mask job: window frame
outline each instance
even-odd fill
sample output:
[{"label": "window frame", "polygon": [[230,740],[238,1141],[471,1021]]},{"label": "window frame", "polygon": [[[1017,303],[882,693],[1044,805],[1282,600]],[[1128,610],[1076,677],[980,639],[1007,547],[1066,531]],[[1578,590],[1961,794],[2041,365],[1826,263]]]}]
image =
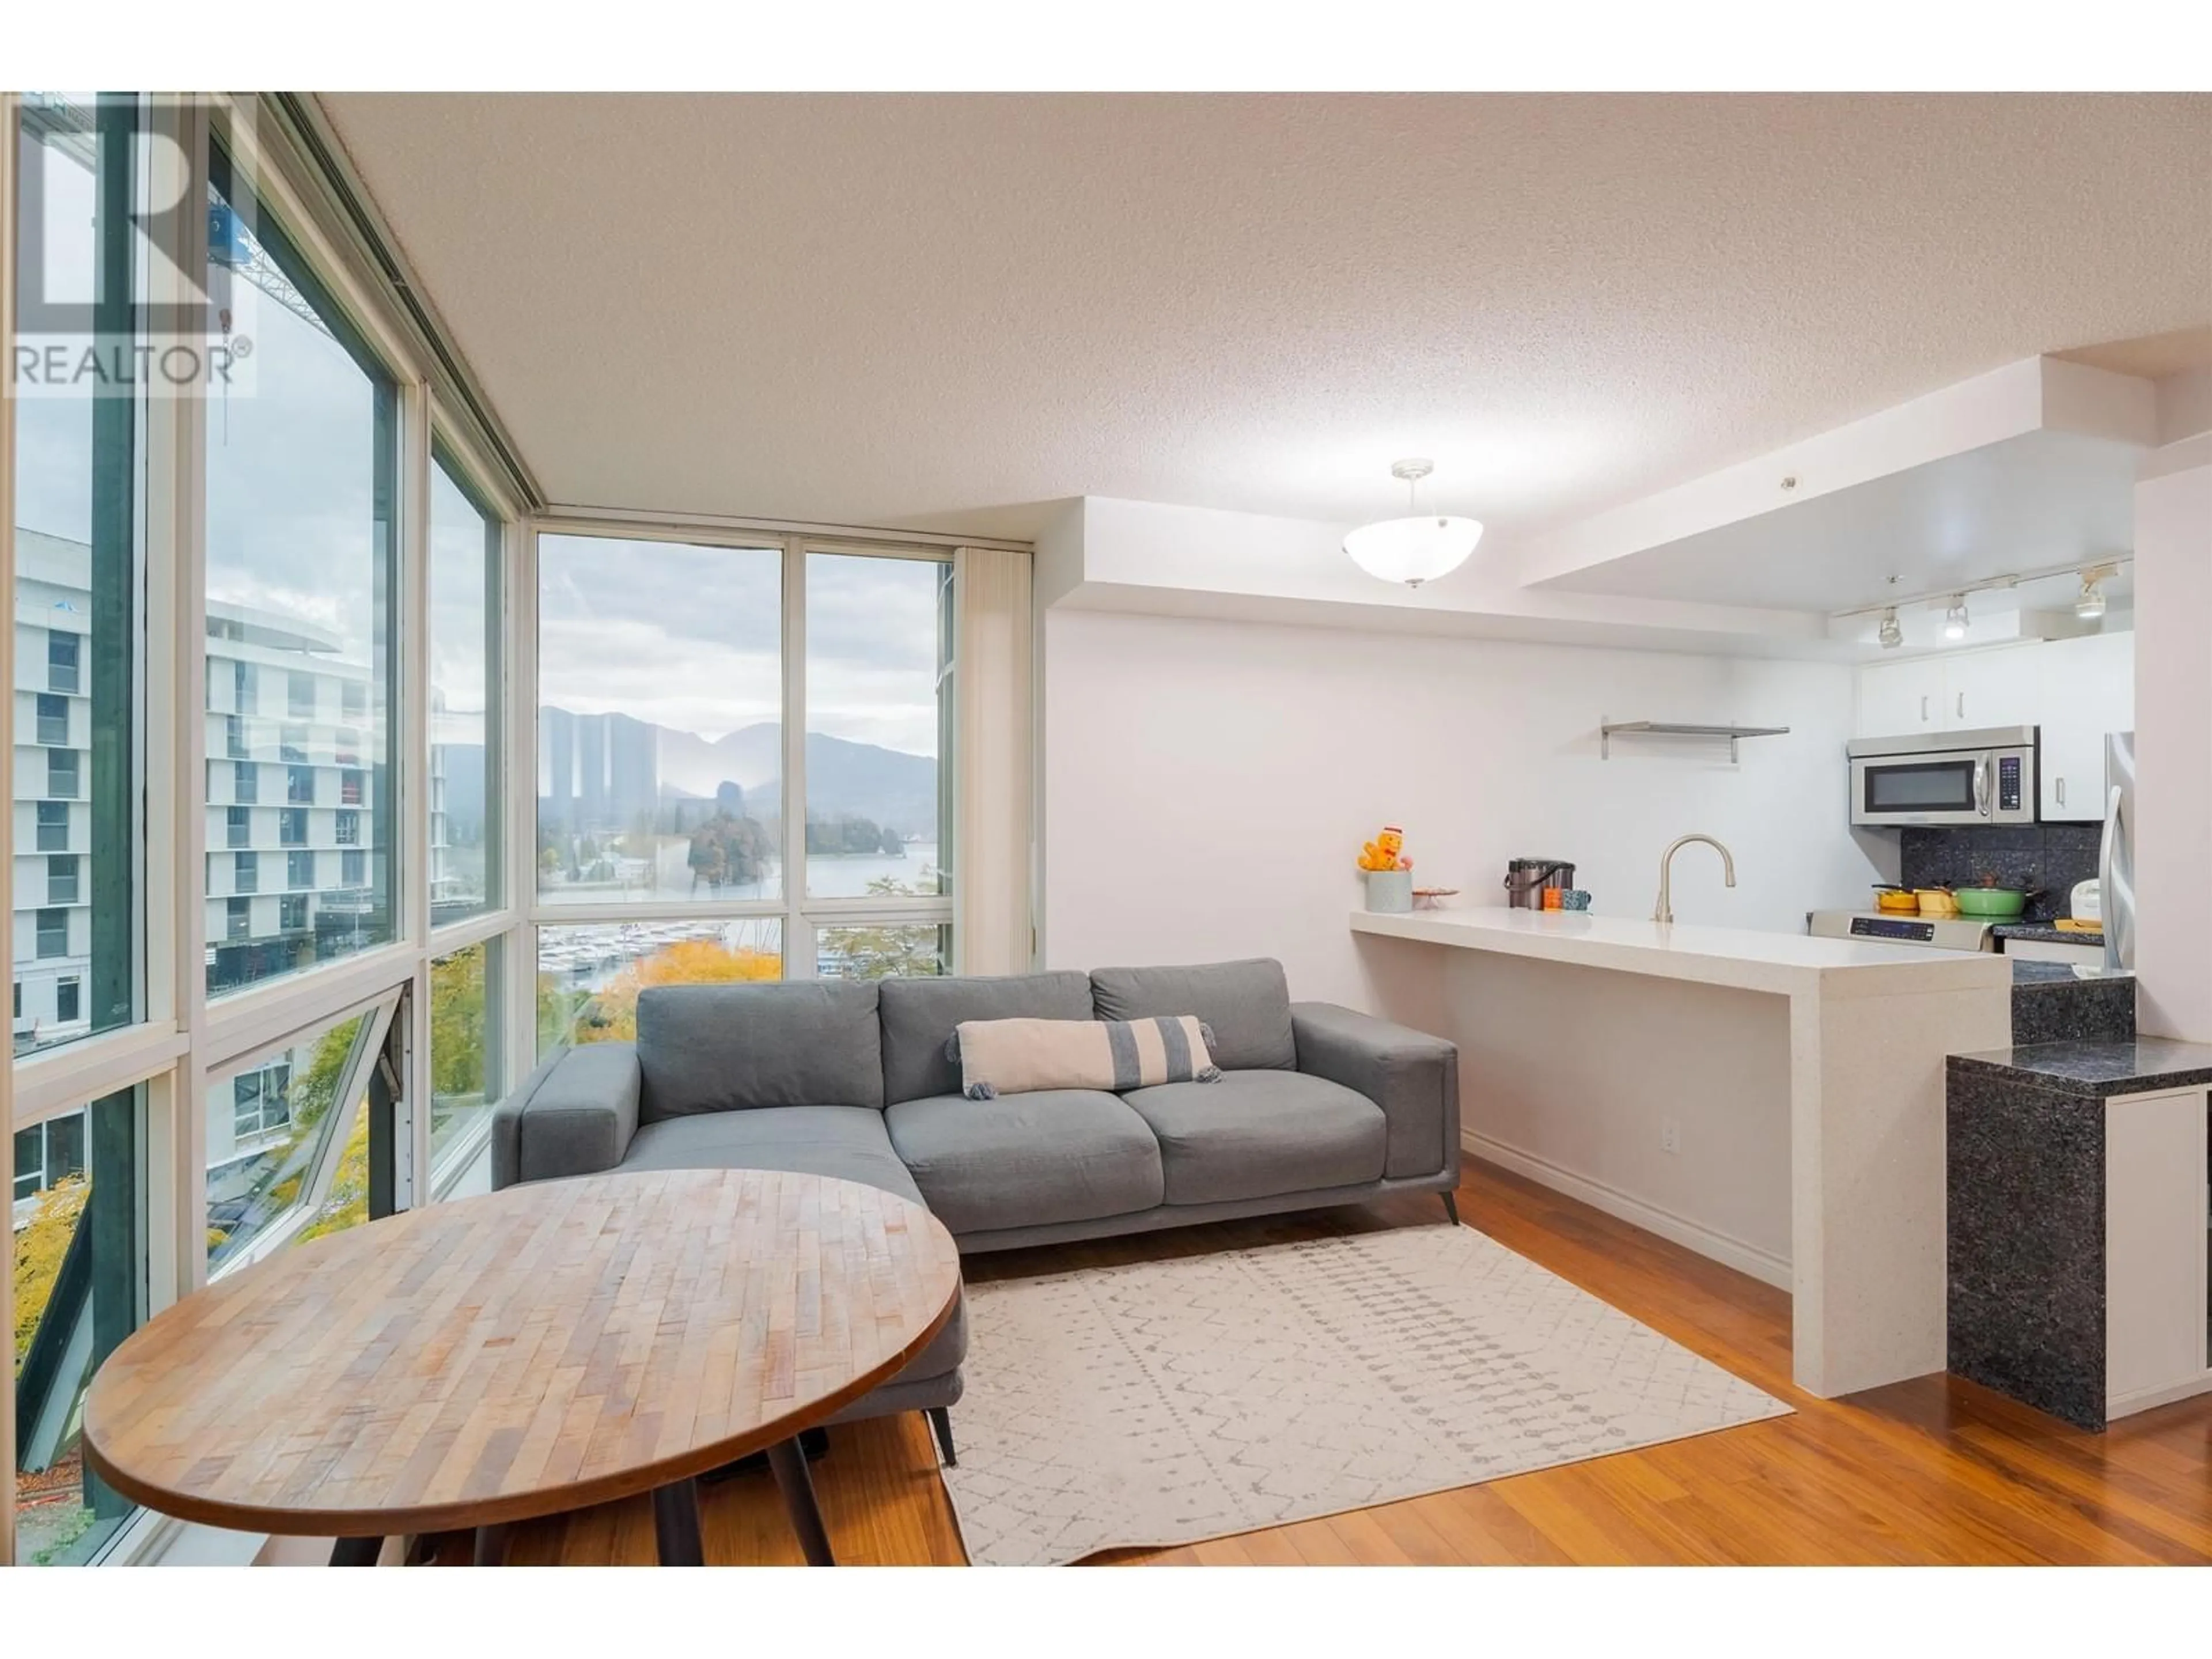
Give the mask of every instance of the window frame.
[{"label": "window frame", "polygon": [[[536,534],[549,532],[719,545],[784,544],[783,654],[787,742],[804,752],[804,708],[789,687],[804,671],[805,550],[947,559],[971,538],[863,535],[814,526],[593,511],[544,514],[533,485],[393,277],[398,267],[331,185],[339,161],[314,145],[312,110],[275,96],[191,94],[136,100],[134,118],[157,142],[143,147],[138,204],[190,198],[210,180],[210,146],[220,143],[258,207],[257,223],[281,233],[322,314],[350,328],[394,386],[389,653],[383,684],[346,677],[315,712],[364,732],[380,697],[388,711],[383,760],[361,769],[364,847],[338,848],[341,872],[380,844],[390,852],[391,941],[210,1001],[203,969],[210,933],[226,934],[232,896],[210,890],[210,853],[255,852],[260,809],[299,811],[258,790],[291,709],[252,662],[235,657],[229,685],[209,684],[204,455],[220,413],[207,395],[142,400],[136,408],[137,623],[131,762],[137,769],[140,1001],[134,1023],[20,1057],[0,1069],[0,1177],[13,1193],[13,1129],[44,1125],[125,1088],[144,1088],[145,1315],[204,1284],[208,1083],[372,1006],[386,1009],[383,1054],[408,1110],[390,1141],[389,1203],[404,1209],[444,1196],[484,1150],[490,1114],[430,1163],[430,963],[482,941],[501,966],[486,989],[486,1070],[510,1086],[530,1070],[536,1029]],[[499,870],[484,911],[434,927],[429,886],[428,492],[440,465],[487,519],[487,862]],[[805,900],[803,811],[782,861],[795,876],[778,902],[679,907],[695,917],[763,915],[776,918],[787,978],[811,969],[815,927],[865,919],[847,901]],[[207,215],[185,212],[160,220],[161,246],[139,252],[147,298],[176,302],[206,264]],[[0,91],[0,346],[11,347],[17,229],[15,161],[22,100]],[[185,1528],[143,1514],[105,1552],[107,1559],[145,1559]],[[82,795],[55,807],[46,853],[86,853]],[[15,1533],[13,1463],[0,1467],[0,1565],[9,1559]],[[951,920],[950,900],[900,901],[887,921]],[[257,856],[262,894],[235,896],[245,908],[282,904]],[[249,842],[236,848],[218,805],[242,811]],[[13,524],[13,468],[0,464],[0,512]],[[95,1012],[107,992],[92,978],[81,986],[81,1012]],[[0,1389],[0,1438],[13,1438],[13,1392]],[[0,579],[15,580],[14,538],[0,536]],[[12,405],[0,399],[0,446],[13,455]],[[94,653],[79,647],[80,686],[102,672]],[[544,918],[556,927],[590,921],[578,907]],[[0,662],[14,679],[13,637],[0,635]],[[803,792],[803,770],[786,760],[785,789]],[[51,692],[50,664],[26,668]],[[0,1279],[0,1321],[7,1318],[9,1284]],[[12,860],[0,860],[0,884],[12,884]],[[319,850],[314,822],[300,850]],[[0,750],[0,782],[16,762]]]},{"label": "window frame", "polygon": [[[647,921],[777,919],[781,922],[783,976],[787,981],[819,978],[817,939],[822,928],[877,924],[954,926],[952,894],[890,898],[874,896],[817,897],[805,893],[805,776],[806,559],[814,553],[909,560],[953,568],[955,547],[951,541],[918,537],[869,537],[787,531],[766,535],[740,524],[561,514],[536,516],[528,527],[518,609],[528,610],[527,737],[517,753],[527,757],[533,774],[538,750],[538,541],[547,536],[653,541],[742,551],[772,547],[781,549],[782,754],[779,789],[783,802],[800,802],[800,812],[783,811],[781,896],[761,900],[667,900],[602,904],[548,904],[539,900],[535,878],[538,799],[535,786],[518,792],[517,815],[528,818],[528,859],[516,868],[530,872],[529,918],[534,963],[537,932],[568,926]],[[940,857],[951,851],[953,830],[945,772],[959,760],[941,738],[947,709],[940,714]],[[952,972],[959,972],[960,940],[954,928]]]}]

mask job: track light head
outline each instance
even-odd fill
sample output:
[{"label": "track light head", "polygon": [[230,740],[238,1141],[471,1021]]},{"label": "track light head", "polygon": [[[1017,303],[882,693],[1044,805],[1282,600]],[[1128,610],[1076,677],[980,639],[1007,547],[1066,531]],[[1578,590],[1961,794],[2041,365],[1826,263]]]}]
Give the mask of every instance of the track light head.
[{"label": "track light head", "polygon": [[2101,569],[2093,569],[2082,572],[2081,587],[2074,604],[2075,615],[2083,621],[2100,620],[2106,613],[2106,600],[2100,586],[2105,572]]}]

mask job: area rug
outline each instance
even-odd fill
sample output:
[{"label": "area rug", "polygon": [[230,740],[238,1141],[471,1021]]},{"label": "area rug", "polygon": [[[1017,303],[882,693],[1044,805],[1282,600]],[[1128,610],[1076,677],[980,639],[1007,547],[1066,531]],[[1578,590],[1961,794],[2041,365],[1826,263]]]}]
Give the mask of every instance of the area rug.
[{"label": "area rug", "polygon": [[1788,1414],[1790,1407],[1471,1228],[1441,1224],[969,1286],[965,1395],[953,1413],[960,1462],[944,1472],[969,1558],[975,1565],[1061,1565],[1114,1547],[1170,1547],[1398,1500]]}]

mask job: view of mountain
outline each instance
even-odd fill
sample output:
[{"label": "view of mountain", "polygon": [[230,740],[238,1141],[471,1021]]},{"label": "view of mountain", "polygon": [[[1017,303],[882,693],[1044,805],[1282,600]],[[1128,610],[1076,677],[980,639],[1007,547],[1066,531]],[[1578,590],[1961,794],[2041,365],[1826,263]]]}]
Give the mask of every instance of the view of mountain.
[{"label": "view of mountain", "polygon": [[[805,738],[809,809],[815,817],[856,815],[908,834],[933,832],[937,823],[937,766],[935,759],[817,732]],[[766,817],[780,811],[782,734],[780,722],[762,722],[710,739],[669,727],[653,728],[659,793],[710,799],[726,780],[743,787],[749,814]]]}]

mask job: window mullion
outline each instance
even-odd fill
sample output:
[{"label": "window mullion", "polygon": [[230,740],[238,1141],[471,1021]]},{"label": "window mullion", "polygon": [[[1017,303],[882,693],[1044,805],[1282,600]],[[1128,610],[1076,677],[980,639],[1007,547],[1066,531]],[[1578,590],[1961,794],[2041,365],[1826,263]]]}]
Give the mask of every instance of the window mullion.
[{"label": "window mullion", "polygon": [[512,522],[504,541],[503,607],[507,620],[501,668],[506,760],[503,767],[507,901],[520,923],[503,937],[507,969],[502,983],[508,1082],[516,1085],[536,1061],[538,929],[526,920],[537,896],[539,785],[538,775],[538,530],[533,520]]},{"label": "window mullion", "polygon": [[[408,390],[402,404],[402,516],[399,549],[401,615],[401,708],[398,732],[404,746],[398,794],[402,817],[396,834],[398,890],[404,896],[403,935],[423,954],[429,948],[432,910],[431,816],[430,545],[433,428],[430,387],[419,379]],[[410,1023],[402,1046],[408,1066],[400,1080],[407,1151],[400,1159],[402,1207],[411,1207],[422,1188],[413,1175],[428,1168],[430,1134],[427,954],[418,955],[412,995],[404,998],[394,1013]]]},{"label": "window mullion", "polygon": [[[19,96],[0,88],[0,344],[9,362],[14,362],[15,288],[18,266],[15,250]],[[0,1569],[12,1566],[15,1559],[16,1431],[12,1366],[10,1384],[0,1389],[0,1440],[9,1454],[0,1463]],[[0,522],[14,526],[15,398],[0,398]],[[0,1068],[0,1192],[13,1195],[13,1065]],[[0,684],[15,685],[14,625],[0,632]],[[15,591],[15,535],[0,538],[0,582],[11,597]],[[14,1333],[13,1268],[0,1282],[0,1328]],[[13,802],[13,743],[0,746],[0,795]],[[12,917],[13,856],[0,860],[0,907]]]},{"label": "window mullion", "polygon": [[793,536],[785,541],[783,563],[782,731],[784,772],[781,790],[783,865],[781,895],[785,908],[781,941],[784,976],[787,979],[814,979],[818,974],[815,934],[804,918],[806,878],[806,853],[805,548],[803,539]]}]

